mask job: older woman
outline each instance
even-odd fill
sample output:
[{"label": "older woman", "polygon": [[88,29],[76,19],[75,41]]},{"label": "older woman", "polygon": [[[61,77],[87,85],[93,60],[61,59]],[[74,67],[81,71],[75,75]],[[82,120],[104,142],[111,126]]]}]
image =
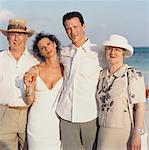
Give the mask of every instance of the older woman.
[{"label": "older woman", "polygon": [[57,38],[53,35],[41,33],[39,33],[36,37],[33,46],[33,52],[38,59],[42,62],[38,65],[33,67],[27,72],[26,73],[24,77],[24,82],[26,86],[26,103],[29,105],[33,104],[32,105],[30,109],[28,117],[27,134],[29,149],[30,150],[47,150],[51,149],[54,150],[58,150],[60,149],[60,145],[59,124],[59,119],[56,114],[55,110],[57,106],[58,98],[61,92],[63,81],[62,75],[63,69],[59,61],[57,53],[60,45],[60,43]]},{"label": "older woman", "polygon": [[[124,37],[116,34],[112,34],[107,42],[106,40],[102,45],[102,49],[105,53],[105,57],[108,65],[109,66],[101,71],[97,88],[97,92],[96,94],[99,106],[99,123],[100,127],[98,137],[98,141],[97,150],[124,150],[128,149],[135,150],[140,150],[141,144],[140,137],[140,133],[142,128],[144,115],[145,89],[144,84],[144,80],[142,74],[138,71],[124,63],[124,59],[129,57],[133,55],[133,46],[129,45],[127,39]],[[134,111],[134,119],[135,125],[133,129],[131,126],[131,122],[129,110],[128,105],[128,93],[130,94],[130,98],[132,102]],[[129,85],[127,84],[129,80]]]}]

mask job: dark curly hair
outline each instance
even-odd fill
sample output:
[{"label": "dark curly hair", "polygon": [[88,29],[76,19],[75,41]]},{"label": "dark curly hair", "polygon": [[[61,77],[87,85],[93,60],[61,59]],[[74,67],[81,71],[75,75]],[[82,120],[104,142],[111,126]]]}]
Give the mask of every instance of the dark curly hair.
[{"label": "dark curly hair", "polygon": [[60,49],[61,43],[60,42],[56,37],[56,36],[51,34],[45,33],[41,32],[43,33],[38,33],[36,36],[34,41],[33,42],[32,51],[34,56],[36,57],[41,61],[45,61],[45,57],[41,55],[40,51],[37,45],[40,40],[44,38],[48,38],[50,41],[55,42],[57,47],[56,46],[57,52],[57,54]]}]

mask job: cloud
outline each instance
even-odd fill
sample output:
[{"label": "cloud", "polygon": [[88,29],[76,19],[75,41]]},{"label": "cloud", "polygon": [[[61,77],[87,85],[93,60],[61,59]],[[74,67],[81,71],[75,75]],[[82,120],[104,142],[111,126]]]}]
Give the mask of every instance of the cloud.
[{"label": "cloud", "polygon": [[15,16],[14,13],[6,9],[2,9],[1,11],[0,9],[0,22],[4,22],[9,20],[7,19],[14,17]]}]

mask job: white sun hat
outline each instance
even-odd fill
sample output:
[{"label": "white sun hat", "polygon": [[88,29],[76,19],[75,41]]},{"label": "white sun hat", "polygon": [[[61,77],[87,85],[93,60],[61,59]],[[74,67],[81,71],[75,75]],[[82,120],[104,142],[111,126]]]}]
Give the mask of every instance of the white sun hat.
[{"label": "white sun hat", "polygon": [[126,50],[126,52],[124,58],[127,58],[133,55],[134,48],[130,45],[128,44],[128,40],[124,37],[120,35],[116,34],[112,34],[109,39],[109,40],[103,42],[101,46],[102,46],[102,50],[105,51],[105,47],[108,46],[110,46],[122,48]]}]

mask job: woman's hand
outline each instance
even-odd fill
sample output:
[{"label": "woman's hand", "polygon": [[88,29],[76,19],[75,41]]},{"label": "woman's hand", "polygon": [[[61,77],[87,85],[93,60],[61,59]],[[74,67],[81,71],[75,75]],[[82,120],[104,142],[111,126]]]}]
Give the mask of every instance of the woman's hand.
[{"label": "woman's hand", "polygon": [[144,114],[145,109],[144,102],[140,102],[142,103],[136,103],[135,106],[135,111],[133,112],[134,114],[134,118],[135,126],[133,130],[132,128],[131,135],[131,142],[130,140],[131,144],[131,150],[141,150],[141,134],[140,136],[141,131],[139,130],[141,130],[143,126]]},{"label": "woman's hand", "polygon": [[35,75],[29,72],[26,72],[24,75],[24,76],[23,80],[25,85],[26,85],[26,87],[32,86],[33,88],[35,81]]},{"label": "woman's hand", "polygon": [[35,82],[36,78],[35,74],[34,74],[30,72],[26,72],[24,75],[24,76],[23,80],[26,87],[25,92],[25,103],[28,105],[30,105],[34,102],[35,98]]},{"label": "woman's hand", "polygon": [[132,150],[141,150],[141,137],[140,132],[134,129],[133,131],[132,129],[131,135],[130,148]]}]

